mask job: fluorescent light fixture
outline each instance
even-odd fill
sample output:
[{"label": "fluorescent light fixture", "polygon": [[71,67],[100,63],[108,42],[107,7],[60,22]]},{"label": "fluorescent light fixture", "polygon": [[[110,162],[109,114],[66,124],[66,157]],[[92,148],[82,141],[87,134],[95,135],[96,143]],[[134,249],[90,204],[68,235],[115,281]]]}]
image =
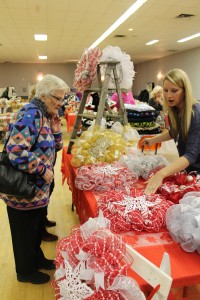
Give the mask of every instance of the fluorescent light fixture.
[{"label": "fluorescent light fixture", "polygon": [[46,41],[47,39],[47,35],[45,34],[34,34],[34,37],[36,41]]},{"label": "fluorescent light fixture", "polygon": [[153,40],[149,42],[144,45],[151,45],[156,43],[160,40]]},{"label": "fluorescent light fixture", "polygon": [[130,28],[127,30],[132,31],[133,31],[133,28]]},{"label": "fluorescent light fixture", "polygon": [[200,37],[200,33],[196,33],[198,34],[195,34],[191,36],[187,37],[177,41],[178,42],[180,43],[185,42],[187,41],[195,38]]},{"label": "fluorescent light fixture", "polygon": [[41,55],[40,54],[39,59],[44,60],[48,59],[47,58],[47,56],[43,55]]},{"label": "fluorescent light fixture", "polygon": [[146,2],[149,0],[137,0],[120,18],[114,23],[112,24],[110,28],[101,35],[88,49],[92,49],[94,48],[98,45],[107,37],[117,28],[124,22],[134,13]]}]

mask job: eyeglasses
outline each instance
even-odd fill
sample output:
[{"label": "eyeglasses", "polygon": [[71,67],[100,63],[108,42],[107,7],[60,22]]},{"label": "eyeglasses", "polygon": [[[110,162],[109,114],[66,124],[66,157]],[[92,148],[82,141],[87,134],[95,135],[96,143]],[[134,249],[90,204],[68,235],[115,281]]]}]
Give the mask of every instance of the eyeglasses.
[{"label": "eyeglasses", "polygon": [[64,102],[64,98],[59,98],[51,94],[48,94],[55,99],[56,99],[57,102],[61,104]]}]

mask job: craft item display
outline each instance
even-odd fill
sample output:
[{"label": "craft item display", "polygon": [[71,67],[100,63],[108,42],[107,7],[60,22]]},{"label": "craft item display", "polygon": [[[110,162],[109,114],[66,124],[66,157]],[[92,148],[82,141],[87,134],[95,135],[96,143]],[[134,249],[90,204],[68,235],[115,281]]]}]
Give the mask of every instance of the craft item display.
[{"label": "craft item display", "polygon": [[[99,99],[98,93],[94,92],[96,93],[92,93],[86,105],[85,106],[84,113],[88,114],[86,115],[91,115],[91,118],[87,117],[88,118],[82,118],[81,122],[83,126],[82,125],[82,129],[86,129],[92,125],[93,120],[93,116],[97,114],[97,112],[99,104]],[[105,114],[106,124],[106,128],[111,128],[114,123],[113,118],[106,116],[107,112],[106,106],[105,108]],[[110,108],[113,114],[117,114],[117,110],[115,106],[115,102],[114,102],[108,99],[106,99],[106,101]]]},{"label": "craft item display", "polygon": [[160,112],[155,110],[154,108],[145,103],[139,103],[135,105],[125,104],[125,109],[126,107],[128,121],[132,127],[136,130],[137,130],[140,135],[149,134],[157,134],[163,132],[159,123],[157,123],[157,118]]},{"label": "craft item display", "polygon": [[144,179],[148,179],[148,177],[153,173],[151,172],[159,169],[157,168],[162,168],[166,166],[168,163],[164,156],[158,155],[145,155],[141,154],[139,155],[135,154],[133,155],[130,153],[126,155],[122,155],[118,162],[120,162],[124,164],[133,172]]},{"label": "craft item display", "polygon": [[129,196],[126,191],[109,191],[102,194],[98,200],[98,208],[103,211],[105,217],[111,221],[111,231],[117,233],[131,231],[129,230],[141,231],[158,232],[161,228],[165,226],[165,218],[166,210],[173,204],[171,201],[167,201],[164,197],[158,194],[150,195],[141,195],[137,197],[131,195],[135,193],[135,189],[129,191]]},{"label": "craft item display", "polygon": [[174,205],[167,210],[166,217],[166,224],[171,236],[173,240],[180,244],[184,251],[188,252],[192,252],[197,251],[200,255],[200,192],[193,191],[195,192],[189,192],[183,196],[178,205]]},{"label": "craft item display", "polygon": [[[116,66],[118,78],[118,81],[121,89],[131,89],[133,80],[135,75],[134,66],[130,56],[121,50],[119,47],[115,46],[107,46],[107,47],[103,49],[101,58],[99,59],[103,62],[116,61],[120,63],[116,65]],[[111,73],[111,75],[109,83],[109,88],[114,88],[116,87],[114,77]],[[105,77],[106,69],[106,65],[101,65],[101,76]]]},{"label": "craft item display", "polygon": [[54,286],[57,300],[67,299],[70,300],[80,300],[84,299],[91,300],[129,300],[133,299],[138,300],[145,300],[144,296],[135,280],[127,276],[127,272],[131,265],[133,260],[131,256],[126,251],[126,246],[122,238],[111,233],[109,229],[109,221],[100,215],[98,218],[91,218],[81,226],[72,229],[70,236],[62,239],[58,242],[56,252],[56,257],[55,261],[56,265],[55,279],[53,284]]},{"label": "craft item display", "polygon": [[[126,89],[130,89],[132,86],[132,81],[135,75],[134,66],[129,55],[123,52],[119,47],[115,46],[108,46],[101,51],[100,48],[88,49],[83,53],[75,71],[75,77],[73,85],[75,87],[80,91],[83,91],[91,86],[92,82],[96,80],[97,74],[97,65],[101,62],[105,62],[116,61],[120,63],[116,67],[119,80],[118,81],[121,88]],[[115,82],[113,73],[111,75],[109,84],[109,88],[116,88]],[[107,65],[103,64],[101,67],[101,76],[105,77]]]},{"label": "craft item display", "polygon": [[138,176],[132,172],[122,163],[115,162],[110,164],[103,163],[95,164],[88,166],[83,166],[77,169],[77,172],[75,181],[75,185],[78,189],[83,190],[91,190],[96,192],[100,192],[107,191],[115,189],[123,189],[130,188],[137,182]]},{"label": "craft item display", "polygon": [[97,66],[100,61],[100,58],[102,54],[101,50],[99,48],[95,48],[93,49],[88,49],[82,54],[81,58],[78,63],[77,67],[75,71],[75,76],[73,86],[78,90],[81,92],[90,87],[93,81],[96,79],[97,75]]},{"label": "craft item display", "polygon": [[120,134],[112,132],[111,130],[104,129],[100,129],[99,126],[95,126],[90,130],[88,130],[82,133],[80,137],[76,139],[71,151],[73,156],[71,162],[72,166],[77,167],[84,165],[89,165],[93,164],[97,162],[106,162],[111,163],[115,161],[119,160],[120,156],[125,152],[125,148],[128,144],[123,138]]},{"label": "craft item display", "polygon": [[200,183],[197,179],[197,175],[196,172],[192,172],[188,174],[187,174],[186,170],[181,172],[177,173],[168,177],[167,177],[163,180],[163,184],[159,187],[158,191],[167,199],[171,201],[176,204],[180,202],[179,201],[186,193],[194,191],[200,192]]}]

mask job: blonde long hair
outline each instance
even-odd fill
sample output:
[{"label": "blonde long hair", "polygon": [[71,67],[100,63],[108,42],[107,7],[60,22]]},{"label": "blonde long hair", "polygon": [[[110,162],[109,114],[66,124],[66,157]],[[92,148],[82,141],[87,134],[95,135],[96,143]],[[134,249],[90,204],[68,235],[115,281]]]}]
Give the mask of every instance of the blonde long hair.
[{"label": "blonde long hair", "polygon": [[153,90],[152,90],[150,94],[150,98],[156,98],[156,94],[159,92],[162,92],[163,94],[163,87],[161,86],[157,86],[159,85],[155,86]]},{"label": "blonde long hair", "polygon": [[[169,112],[168,113],[170,118],[171,126],[175,136],[175,141],[178,137],[178,135],[180,130],[182,131],[182,135],[185,141],[187,138],[189,129],[193,112],[193,105],[198,102],[197,101],[193,96],[191,83],[187,74],[183,70],[179,69],[173,69],[166,74],[163,80],[163,84],[165,80],[169,81],[173,84],[183,89],[184,93],[184,101],[185,101],[183,109],[180,116],[179,112],[177,108],[175,107],[171,107],[169,106],[167,101],[165,101],[165,110]],[[180,118],[181,116],[181,121],[180,123]]]}]

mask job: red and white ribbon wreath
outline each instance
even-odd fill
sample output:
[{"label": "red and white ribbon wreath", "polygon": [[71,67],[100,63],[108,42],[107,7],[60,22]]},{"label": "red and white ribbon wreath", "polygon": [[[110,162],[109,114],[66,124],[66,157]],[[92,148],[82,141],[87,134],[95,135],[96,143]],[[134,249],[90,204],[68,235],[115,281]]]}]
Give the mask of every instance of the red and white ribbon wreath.
[{"label": "red and white ribbon wreath", "polygon": [[116,163],[108,164],[104,163],[85,166],[81,166],[81,167],[77,169],[77,175],[75,181],[75,185],[78,189],[83,190],[92,190],[97,192],[108,191],[112,189],[124,189],[128,187],[132,187],[138,180],[138,176],[128,169],[125,165],[121,163],[115,162]]},{"label": "red and white ribbon wreath", "polygon": [[75,71],[75,76],[73,86],[77,88],[76,89],[80,91],[84,91],[85,89],[89,88],[92,83],[96,78],[97,74],[97,65],[99,64],[102,53],[100,49],[99,48],[95,48],[93,49],[88,49],[83,53]]},{"label": "red and white ribbon wreath", "polygon": [[126,194],[118,190],[119,191],[114,191],[103,193],[98,201],[98,206],[103,212],[105,217],[111,221],[111,231],[116,233],[125,232],[132,230],[141,231],[158,232],[161,227],[165,226],[165,218],[166,210],[173,204],[171,201],[167,201],[164,197],[158,194],[150,195],[144,195],[137,197],[133,197]]},{"label": "red and white ribbon wreath", "polygon": [[200,191],[200,182],[197,181],[197,175],[194,171],[188,174],[184,171],[179,173],[178,173],[165,178],[162,185],[160,186],[159,191],[165,198],[171,201],[176,204],[178,204],[180,199],[187,193],[189,192],[196,191]]},{"label": "red and white ribbon wreath", "polygon": [[[56,265],[55,280],[53,283],[56,293],[56,299],[59,300],[69,299],[74,300],[83,300],[81,299],[96,300],[129,300],[133,299],[132,297],[137,300],[144,300],[145,298],[138,285],[132,278],[127,277],[127,271],[131,266],[133,259],[126,251],[126,246],[122,238],[115,235],[105,228],[100,228],[93,232],[97,225],[107,226],[107,221],[103,222],[101,217],[95,219],[90,226],[91,219],[83,225],[72,230],[71,234],[69,237],[62,239],[58,242],[55,261]],[[82,234],[86,230],[91,227],[93,228],[89,235],[85,232]]]}]

